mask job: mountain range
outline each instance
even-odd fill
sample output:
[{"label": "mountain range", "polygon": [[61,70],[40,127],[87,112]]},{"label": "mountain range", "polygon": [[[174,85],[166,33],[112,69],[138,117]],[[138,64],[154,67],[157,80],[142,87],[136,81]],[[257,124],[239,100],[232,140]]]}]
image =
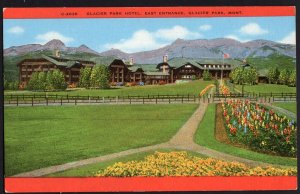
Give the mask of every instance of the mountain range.
[{"label": "mountain range", "polygon": [[4,49],[4,56],[17,56],[25,54],[29,52],[42,51],[48,51],[59,50],[69,54],[84,53],[88,53],[97,56],[113,56],[122,59],[127,60],[131,57],[133,58],[135,63],[152,64],[156,64],[162,61],[163,55],[168,55],[169,59],[177,57],[195,58],[193,59],[202,58],[222,58],[223,54],[225,53],[229,54],[231,58],[238,58],[240,59],[249,57],[253,58],[260,57],[267,57],[274,54],[286,56],[294,58],[296,57],[296,45],[284,44],[266,40],[255,40],[247,42],[240,42],[236,40],[225,38],[218,38],[209,40],[205,39],[189,40],[177,39],[172,43],[164,47],[153,50],[133,53],[127,53],[117,49],[111,49],[100,53],[95,51],[84,45],[77,47],[67,47],[62,41],[55,39],[52,40],[43,45],[39,44],[30,44],[19,46],[14,46]]}]

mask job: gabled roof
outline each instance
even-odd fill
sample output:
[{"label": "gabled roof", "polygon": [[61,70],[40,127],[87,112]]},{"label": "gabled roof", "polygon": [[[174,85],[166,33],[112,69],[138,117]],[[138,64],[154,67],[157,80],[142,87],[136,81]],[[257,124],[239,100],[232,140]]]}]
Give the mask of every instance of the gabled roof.
[{"label": "gabled roof", "polygon": [[202,68],[197,62],[197,60],[186,58],[172,58],[172,59],[168,61],[168,63],[171,67],[175,68],[179,68],[183,66],[183,65],[190,64],[200,69],[202,69]]}]

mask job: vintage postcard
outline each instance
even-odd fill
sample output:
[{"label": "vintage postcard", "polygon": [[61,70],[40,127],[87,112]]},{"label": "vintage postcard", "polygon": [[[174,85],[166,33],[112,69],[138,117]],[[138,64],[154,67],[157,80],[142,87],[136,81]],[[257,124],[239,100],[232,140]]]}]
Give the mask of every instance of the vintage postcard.
[{"label": "vintage postcard", "polygon": [[5,190],[9,192],[84,192],[107,191],[207,191],[242,190],[297,190],[296,44],[295,6],[252,6],[226,7],[118,7],[54,8],[7,8],[3,10],[4,112]]}]

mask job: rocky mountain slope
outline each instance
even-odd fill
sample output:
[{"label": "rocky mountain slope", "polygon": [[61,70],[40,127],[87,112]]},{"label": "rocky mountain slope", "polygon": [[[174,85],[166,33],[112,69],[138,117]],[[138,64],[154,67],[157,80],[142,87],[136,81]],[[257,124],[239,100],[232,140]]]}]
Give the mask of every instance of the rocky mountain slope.
[{"label": "rocky mountain slope", "polygon": [[223,53],[228,53],[231,58],[237,58],[241,59],[249,57],[255,58],[256,57],[267,57],[274,54],[279,55],[288,56],[294,58],[296,57],[296,46],[292,45],[279,43],[266,40],[256,40],[243,43],[232,39],[223,38],[209,40],[205,39],[189,40],[178,39],[169,45],[154,50],[132,53],[127,53],[117,49],[113,49],[100,53],[97,52],[84,45],[77,47],[67,47],[62,41],[54,39],[43,45],[37,44],[31,44],[19,46],[15,46],[5,49],[4,50],[4,56],[15,56],[25,54],[29,52],[51,50],[59,50],[70,54],[79,53],[90,53],[101,56],[115,56],[115,57],[127,60],[131,57],[133,57],[135,63],[154,64],[161,62],[163,55],[168,55],[169,59],[177,57],[195,58],[193,59],[202,58],[222,58]]}]

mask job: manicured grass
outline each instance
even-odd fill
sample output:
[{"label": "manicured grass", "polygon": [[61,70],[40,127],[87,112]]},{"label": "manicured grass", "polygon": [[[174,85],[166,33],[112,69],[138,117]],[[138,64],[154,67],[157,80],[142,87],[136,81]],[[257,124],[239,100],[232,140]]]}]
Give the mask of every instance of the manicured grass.
[{"label": "manicured grass", "polygon": [[169,140],[186,121],[198,106],[195,104],[173,105],[108,105],[96,106],[28,107],[7,107],[4,112],[5,148],[5,174],[8,176],[48,166],[62,164],[73,161],[118,152],[129,149],[160,143]]},{"label": "manicured grass", "polygon": [[297,164],[297,160],[292,158],[283,157],[264,154],[259,153],[252,151],[236,147],[228,144],[222,143],[216,140],[214,135],[215,119],[215,104],[210,104],[199,126],[195,136],[195,142],[199,144],[200,145],[222,152],[230,154],[236,156],[256,161],[259,161],[273,164],[291,166],[296,166]]},{"label": "manicured grass", "polygon": [[[105,96],[129,96],[127,95],[135,96],[139,95],[142,96],[162,94],[167,95],[177,95],[175,94],[184,95],[197,95],[208,85],[213,83],[213,81],[207,81],[198,80],[185,83],[177,84],[155,85],[137,86],[131,87],[127,87],[107,89],[103,90],[99,89],[87,89],[75,90],[71,90],[60,92],[48,92],[48,94],[72,95],[76,95]],[[23,94],[24,91],[17,91],[15,92],[5,92],[5,94]],[[33,94],[34,92],[30,92],[25,91],[26,95],[27,94]],[[44,94],[44,92],[35,92],[35,93],[40,94]]]},{"label": "manicured grass", "polygon": [[[109,166],[112,165],[117,162],[126,162],[135,160],[138,161],[144,160],[143,159],[147,156],[152,154],[156,151],[148,151],[150,152],[145,152],[134,154],[120,158],[109,161],[93,164],[88,165],[68,170],[51,174],[44,176],[47,177],[87,177],[94,176],[95,173],[101,169],[104,169]],[[187,151],[188,154],[199,157],[204,158],[206,158],[206,156],[199,154],[199,153]],[[159,152],[164,152],[179,151],[181,150],[165,149],[160,149]]]},{"label": "manicured grass", "polygon": [[297,112],[297,106],[296,102],[286,102],[282,103],[273,103],[273,105],[287,110],[296,114]]},{"label": "manicured grass", "polygon": [[[244,91],[248,92],[261,93],[272,93],[270,92],[277,93],[282,93],[280,92],[287,93],[296,93],[296,87],[290,87],[286,85],[269,84],[265,84],[262,83],[255,85],[244,85]],[[242,91],[242,86],[240,85],[235,84],[234,87],[240,91]]]}]

